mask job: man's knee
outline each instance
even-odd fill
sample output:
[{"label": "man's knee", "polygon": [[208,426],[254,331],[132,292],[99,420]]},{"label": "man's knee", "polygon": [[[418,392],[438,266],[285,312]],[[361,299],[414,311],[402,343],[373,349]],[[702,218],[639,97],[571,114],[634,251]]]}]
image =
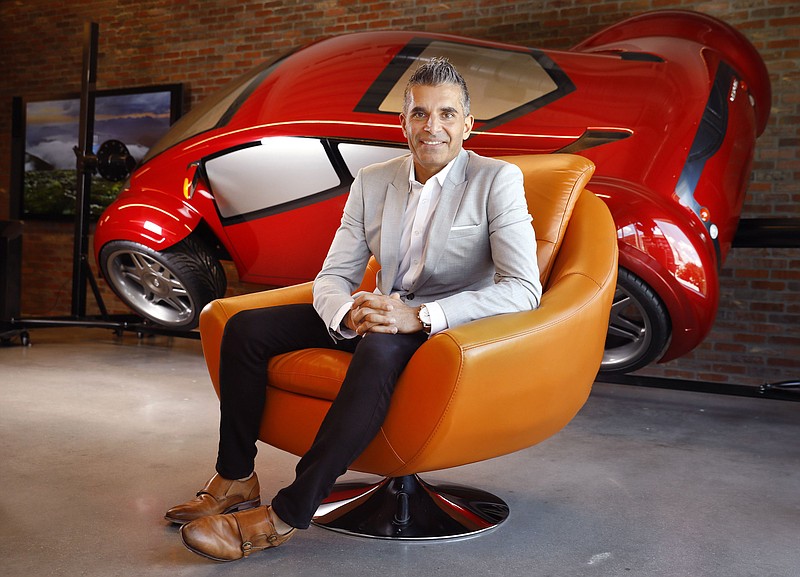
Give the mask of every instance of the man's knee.
[{"label": "man's knee", "polygon": [[223,343],[242,342],[248,342],[259,331],[263,332],[264,322],[260,317],[258,309],[241,311],[233,315],[226,323],[223,335]]},{"label": "man's knee", "polygon": [[405,365],[417,349],[425,342],[425,338],[416,334],[398,334],[368,333],[357,346],[357,354],[362,355],[370,363],[383,366],[398,364]]}]

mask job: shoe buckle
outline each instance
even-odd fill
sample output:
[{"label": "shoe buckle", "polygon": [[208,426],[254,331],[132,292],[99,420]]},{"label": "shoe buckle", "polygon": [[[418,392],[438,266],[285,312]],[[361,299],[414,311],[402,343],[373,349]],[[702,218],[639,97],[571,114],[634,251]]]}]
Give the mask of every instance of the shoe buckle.
[{"label": "shoe buckle", "polygon": [[245,541],[247,542],[243,542],[242,547],[241,546],[242,551],[245,556],[249,555],[253,548],[253,545],[251,541]]}]

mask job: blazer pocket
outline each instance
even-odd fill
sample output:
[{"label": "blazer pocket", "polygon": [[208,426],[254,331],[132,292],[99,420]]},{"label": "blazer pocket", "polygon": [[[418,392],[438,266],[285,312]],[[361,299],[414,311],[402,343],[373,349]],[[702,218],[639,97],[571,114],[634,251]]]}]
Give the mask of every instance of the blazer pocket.
[{"label": "blazer pocket", "polygon": [[470,224],[466,225],[459,225],[451,227],[450,232],[450,237],[459,237],[468,236],[479,233],[482,229],[481,224]]}]

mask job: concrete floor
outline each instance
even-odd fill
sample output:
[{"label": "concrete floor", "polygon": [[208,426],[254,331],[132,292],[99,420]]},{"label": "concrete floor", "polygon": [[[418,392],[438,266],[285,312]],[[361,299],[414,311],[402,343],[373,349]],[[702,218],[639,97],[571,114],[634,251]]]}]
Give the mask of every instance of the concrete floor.
[{"label": "concrete floor", "polygon": [[[424,478],[478,486],[500,495],[511,507],[511,517],[497,529],[475,538],[452,542],[401,543],[355,538],[313,527],[283,547],[230,564],[213,563],[191,553],[181,545],[176,529],[161,518],[167,508],[190,497],[211,474],[216,449],[217,405],[197,341],[160,336],[143,338],[95,329],[37,329],[31,332],[33,347],[0,347],[0,576],[182,576],[231,575],[336,576],[340,575],[457,576],[797,577],[800,568],[800,403],[638,388],[598,383],[585,408],[562,432],[536,447],[491,461],[428,475]],[[265,499],[290,480],[296,458],[265,446],[259,454],[258,470]]]}]

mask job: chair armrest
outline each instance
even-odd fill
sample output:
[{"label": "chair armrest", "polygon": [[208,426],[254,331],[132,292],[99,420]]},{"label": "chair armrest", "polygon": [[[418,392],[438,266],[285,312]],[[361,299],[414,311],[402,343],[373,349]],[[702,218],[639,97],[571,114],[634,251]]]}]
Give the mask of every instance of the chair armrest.
[{"label": "chair armrest", "polygon": [[[545,297],[537,310],[482,319],[436,334],[415,353],[398,382],[383,432],[409,471],[435,470],[503,455],[535,444],[557,432],[576,414],[587,398],[601,361],[614,283],[601,288],[578,274],[567,277]],[[575,306],[576,295],[582,304]],[[401,469],[392,475],[406,474]]]},{"label": "chair armrest", "polygon": [[[211,302],[201,311],[199,326],[203,350],[208,370],[215,388],[219,390],[218,374],[219,370],[219,349],[225,326],[229,319],[240,311],[275,306],[313,302],[313,282],[309,281],[301,284],[218,299]],[[358,290],[373,291],[376,285],[376,276],[381,267],[373,256],[368,262],[361,285]]]}]

